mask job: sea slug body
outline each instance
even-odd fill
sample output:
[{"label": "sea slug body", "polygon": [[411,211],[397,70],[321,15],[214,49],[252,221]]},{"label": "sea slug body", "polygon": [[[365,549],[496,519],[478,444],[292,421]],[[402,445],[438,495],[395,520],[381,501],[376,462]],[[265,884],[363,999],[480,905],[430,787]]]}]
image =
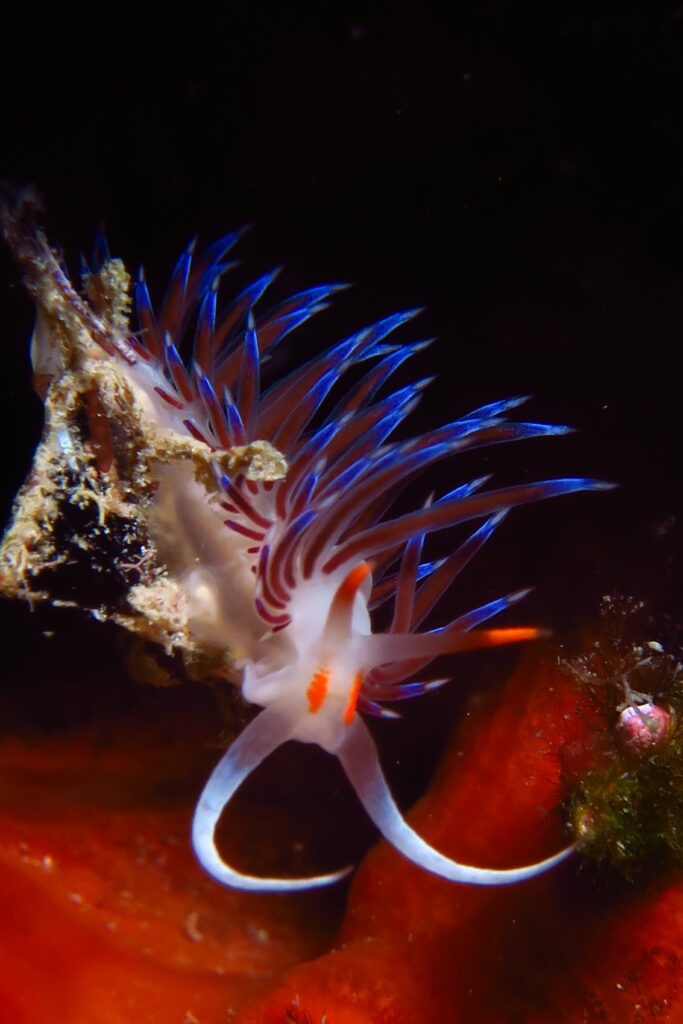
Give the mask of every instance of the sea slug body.
[{"label": "sea slug body", "polygon": [[[198,860],[220,883],[257,891],[290,891],[334,883],[351,869],[299,879],[257,877],[241,873],[222,860],[213,836],[221,813],[245,778],[279,745],[290,739],[317,744],[338,758],[363,805],[385,838],[414,863],[449,880],[480,884],[512,883],[531,877],[565,859],[571,848],[536,864],[508,870],[485,869],[456,863],[427,844],[406,824],[391,795],[362,715],[395,716],[386,705],[425,693],[446,681],[424,675],[431,661],[441,654],[529,639],[539,635],[534,628],[476,629],[524,597],[524,590],[494,600],[437,628],[418,630],[456,576],[479,551],[512,507],[571,492],[602,489],[609,485],[583,478],[553,479],[487,491],[483,476],[404,513],[392,511],[395,497],[426,467],[460,452],[508,441],[566,433],[568,428],[506,419],[526,399],[518,397],[489,404],[422,436],[394,442],[390,436],[416,406],[427,380],[386,393],[390,375],[428,344],[394,342],[395,332],[413,319],[416,310],[395,314],[365,328],[263,389],[260,376],[280,339],[326,306],[340,285],[321,286],[302,291],[263,315],[256,312],[274,274],[264,275],[221,310],[217,300],[219,280],[231,265],[226,256],[240,235],[234,232],[196,256],[192,245],[181,254],[160,312],[155,313],[142,274],[134,288],[139,330],[131,334],[123,315],[106,317],[101,285],[113,260],[89,275],[88,299],[82,299],[55,271],[51,281],[98,349],[124,377],[138,412],[172,436],[204,452],[214,472],[200,476],[191,457],[155,462],[154,493],[147,506],[149,535],[187,607],[190,629],[201,644],[231,650],[245,700],[263,708],[223,755],[198,800],[191,836]],[[47,317],[34,281],[40,316],[33,342],[34,369],[44,388],[60,373],[59,324]],[[480,525],[442,560],[423,560],[423,543],[430,533],[469,521]],[[281,463],[278,472],[241,473],[235,454],[259,443]],[[393,614],[386,632],[373,632],[373,609],[393,601]],[[50,268],[56,259],[38,234],[31,260]],[[112,460],[105,419],[96,448],[104,472]],[[181,356],[190,324],[195,327],[191,359]],[[95,396],[88,415],[94,426],[103,419]]]}]

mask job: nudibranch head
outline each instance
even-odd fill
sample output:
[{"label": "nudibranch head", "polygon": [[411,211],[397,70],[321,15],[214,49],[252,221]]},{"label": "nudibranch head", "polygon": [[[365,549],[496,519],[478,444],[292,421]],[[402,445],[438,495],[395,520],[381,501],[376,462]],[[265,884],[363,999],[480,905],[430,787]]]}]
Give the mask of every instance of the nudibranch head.
[{"label": "nudibranch head", "polygon": [[[194,812],[193,843],[199,861],[221,883],[252,890],[290,891],[334,882],[349,870],[302,879],[263,878],[240,873],[221,860],[213,835],[223,809],[247,775],[278,746],[290,738],[317,744],[338,757],[359,798],[384,836],[410,860],[450,880],[495,885],[529,878],[563,859],[569,850],[530,866],[501,871],[459,864],[432,848],[406,824],[391,796],[362,715],[396,717],[387,705],[425,693],[445,681],[428,677],[428,666],[438,655],[534,638],[535,628],[477,629],[525,596],[524,590],[493,600],[434,629],[419,630],[453,580],[482,547],[512,507],[571,492],[601,489],[608,485],[582,478],[556,479],[486,490],[488,477],[477,478],[410,511],[395,512],[394,499],[419,472],[459,452],[525,438],[564,434],[568,428],[506,419],[526,398],[516,397],[487,405],[428,433],[397,442],[390,437],[418,403],[425,380],[388,392],[389,377],[429,342],[395,342],[395,332],[414,318],[415,310],[395,314],[365,328],[263,389],[260,381],[270,355],[280,339],[326,306],[339,285],[315,287],[299,293],[264,314],[255,313],[274,274],[263,276],[220,310],[217,284],[230,265],[226,256],[239,236],[235,232],[197,256],[192,245],[181,255],[160,311],[155,314],[142,274],[134,291],[140,331],[125,330],[125,317],[106,318],[100,276],[91,277],[87,303],[55,272],[56,287],[100,351],[123,374],[137,415],[157,424],[178,457],[156,456],[154,494],[147,504],[149,537],[187,606],[190,630],[201,643],[230,650],[245,699],[263,709],[231,745],[210,777]],[[41,314],[33,345],[36,371],[49,379],[62,365],[54,350],[59,329]],[[472,521],[476,527],[446,558],[423,559],[423,544],[430,533]],[[261,445],[281,467],[279,471],[241,472],[240,454]],[[373,610],[393,601],[393,615],[386,631],[373,632]],[[183,354],[189,325],[195,325],[191,352]],[[112,459],[105,435],[99,447],[105,464]],[[214,472],[197,472],[197,450]]]}]

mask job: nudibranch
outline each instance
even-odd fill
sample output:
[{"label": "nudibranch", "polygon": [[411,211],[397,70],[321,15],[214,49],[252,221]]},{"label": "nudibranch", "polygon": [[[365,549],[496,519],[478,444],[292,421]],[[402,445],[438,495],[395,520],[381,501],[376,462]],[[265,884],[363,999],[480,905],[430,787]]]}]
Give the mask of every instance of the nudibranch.
[{"label": "nudibranch", "polygon": [[[318,745],[338,758],[354,790],[382,835],[401,853],[425,869],[457,883],[502,884],[528,879],[564,860],[571,848],[532,865],[500,871],[457,863],[427,844],[404,820],[389,790],[364,716],[397,717],[387,706],[428,692],[446,680],[429,678],[428,665],[440,655],[535,638],[534,628],[477,628],[524,597],[522,590],[487,603],[436,628],[419,630],[444,593],[513,507],[572,492],[604,489],[607,484],[584,478],[551,479],[491,490],[484,476],[429,499],[411,511],[396,511],[395,498],[421,471],[460,452],[524,438],[565,434],[569,428],[506,419],[526,398],[517,397],[488,404],[421,436],[391,441],[392,435],[416,406],[428,380],[388,390],[389,378],[429,343],[393,340],[416,311],[397,313],[364,328],[263,388],[269,358],[280,340],[325,307],[340,285],[309,288],[261,314],[263,296],[275,275],[264,275],[221,309],[217,291],[239,232],[226,236],[197,257],[191,245],[180,256],[160,311],[155,312],[142,274],[135,285],[138,330],[129,329],[125,270],[109,258],[85,275],[85,295],[78,294],[41,234],[9,215],[5,234],[26,268],[26,280],[39,308],[31,352],[37,381],[55,420],[57,392],[68,373],[81,380],[92,458],[87,470],[74,466],[73,419],[65,416],[58,435],[74,472],[91,480],[123,472],[120,431],[113,409],[124,407],[131,424],[124,457],[134,462],[146,444],[145,479],[139,498],[149,541],[183,608],[190,635],[207,649],[231,652],[221,672],[240,684],[244,700],[262,709],[227,749],[199,796],[191,836],[198,860],[217,881],[242,889],[289,892],[334,883],[351,869],[306,878],[270,878],[245,875],[222,860],[213,835],[221,814],[242,782],[276,747],[291,739]],[[444,559],[423,558],[423,544],[431,533],[471,521],[477,527]],[[382,605],[392,613],[387,630],[373,632],[373,611]]]}]

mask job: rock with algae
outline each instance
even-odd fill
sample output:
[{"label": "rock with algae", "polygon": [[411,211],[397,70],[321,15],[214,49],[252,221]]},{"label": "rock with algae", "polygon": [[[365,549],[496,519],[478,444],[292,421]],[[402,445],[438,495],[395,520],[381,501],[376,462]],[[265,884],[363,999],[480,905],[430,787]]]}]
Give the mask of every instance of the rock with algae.
[{"label": "rock with algae", "polygon": [[[215,487],[214,465],[252,480],[275,480],[285,475],[287,467],[283,456],[265,440],[218,452],[191,436],[181,435],[150,414],[149,400],[123,368],[130,355],[130,276],[120,259],[107,259],[97,271],[85,273],[80,294],[70,282],[59,259],[33,221],[35,202],[29,193],[3,208],[3,227],[6,239],[23,269],[25,284],[36,305],[36,325],[32,342],[35,388],[44,400],[45,424],[27,479],[16,498],[10,523],[0,546],[0,594],[84,609],[100,621],[114,621],[142,640],[160,645],[167,654],[180,654],[190,677],[204,678],[214,669],[225,675],[231,672],[231,651],[206,645],[191,631],[187,598],[168,569],[162,524],[150,512],[162,467],[181,470],[184,480],[193,481],[211,493]],[[88,589],[84,599],[74,595],[80,569],[87,573]],[[153,668],[145,673],[147,681],[168,682],[168,673]],[[109,357],[116,351],[124,363]]]},{"label": "rock with algae", "polygon": [[565,665],[565,670],[579,682],[599,717],[600,727],[594,734],[595,748],[587,765],[579,771],[570,802],[571,819],[583,853],[634,882],[683,870],[683,732],[681,725],[683,710],[683,667],[675,655],[666,652],[660,641],[640,638],[643,604],[627,598],[608,596],[603,601],[599,634],[584,654]]}]

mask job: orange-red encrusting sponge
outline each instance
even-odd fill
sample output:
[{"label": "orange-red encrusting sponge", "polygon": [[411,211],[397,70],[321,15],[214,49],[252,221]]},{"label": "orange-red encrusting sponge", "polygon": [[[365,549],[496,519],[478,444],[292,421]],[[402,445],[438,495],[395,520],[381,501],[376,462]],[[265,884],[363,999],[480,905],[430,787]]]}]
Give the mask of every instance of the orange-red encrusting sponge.
[{"label": "orange-red encrusting sponge", "polygon": [[[454,886],[418,870],[383,842],[367,856],[352,886],[347,917],[334,949],[316,961],[289,969],[280,984],[239,1013],[235,1024],[288,1024],[286,1008],[294,1005],[312,1021],[335,1024],[505,1024],[517,1020],[530,1024],[587,1021],[621,1024],[683,1021],[683,887],[680,883],[619,898],[596,886],[577,858],[562,869],[511,888],[495,889]],[[595,709],[556,666],[529,658],[509,682],[497,708],[475,710],[461,729],[431,789],[410,815],[411,822],[433,843],[459,859],[493,865],[542,856],[562,839],[563,823],[556,809],[563,796],[561,767],[565,750],[580,758],[581,747],[591,750],[599,723]]]}]

